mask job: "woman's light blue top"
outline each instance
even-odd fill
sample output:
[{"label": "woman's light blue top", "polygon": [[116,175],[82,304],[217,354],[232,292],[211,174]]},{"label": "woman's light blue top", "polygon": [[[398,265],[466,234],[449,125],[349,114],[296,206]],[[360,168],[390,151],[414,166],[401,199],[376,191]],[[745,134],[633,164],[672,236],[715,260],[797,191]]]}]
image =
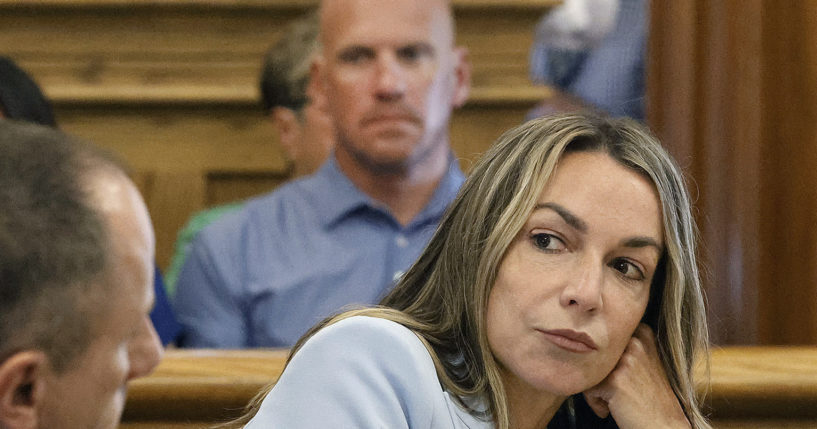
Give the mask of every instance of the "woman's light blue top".
[{"label": "woman's light blue top", "polygon": [[358,428],[489,429],[494,427],[493,423],[480,420],[458,405],[451,395],[442,388],[430,354],[418,337],[410,329],[391,321],[373,317],[355,316],[324,328],[307,341],[295,355],[275,386],[264,400],[258,413],[245,428],[251,429],[272,428]]}]

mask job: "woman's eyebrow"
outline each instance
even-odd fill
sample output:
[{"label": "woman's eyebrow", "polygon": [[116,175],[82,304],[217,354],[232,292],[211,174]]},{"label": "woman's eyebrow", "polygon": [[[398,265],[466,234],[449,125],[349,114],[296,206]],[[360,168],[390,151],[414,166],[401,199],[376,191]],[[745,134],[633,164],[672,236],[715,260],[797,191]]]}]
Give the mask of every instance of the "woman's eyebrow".
[{"label": "woman's eyebrow", "polygon": [[551,202],[544,203],[538,203],[534,208],[534,210],[545,209],[550,209],[557,213],[571,227],[582,233],[586,233],[588,229],[586,222],[585,222],[577,216],[558,204]]},{"label": "woman's eyebrow", "polygon": [[[582,233],[586,233],[588,229],[587,223],[564,207],[554,202],[547,202],[545,203],[538,203],[533,210],[548,209],[555,211],[569,225],[573,228]],[[660,255],[663,251],[663,247],[653,238],[645,236],[639,236],[625,239],[621,242],[621,246],[633,248],[654,247]]]},{"label": "woman's eyebrow", "polygon": [[658,251],[659,255],[663,252],[663,247],[659,245],[657,241],[650,237],[642,236],[624,239],[621,244],[624,247],[637,248],[650,247],[654,247]]}]

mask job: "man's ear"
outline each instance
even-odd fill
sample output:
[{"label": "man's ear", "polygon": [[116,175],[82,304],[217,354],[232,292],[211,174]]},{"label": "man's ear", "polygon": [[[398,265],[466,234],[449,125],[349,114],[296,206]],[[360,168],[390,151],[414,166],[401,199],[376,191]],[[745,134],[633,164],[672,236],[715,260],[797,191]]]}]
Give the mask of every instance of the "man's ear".
[{"label": "man's ear", "polygon": [[300,148],[298,144],[300,139],[300,124],[297,115],[293,110],[283,107],[275,107],[270,111],[270,116],[277,130],[279,143],[284,151],[286,157],[288,161],[298,160]]},{"label": "man's ear", "polygon": [[7,429],[32,429],[37,427],[38,419],[38,410],[41,406],[44,390],[44,376],[48,362],[47,356],[43,352],[30,350],[17,353],[0,363],[0,427]]},{"label": "man's ear", "polygon": [[455,61],[454,73],[455,85],[452,101],[452,107],[458,108],[465,104],[470,94],[471,82],[471,67],[468,50],[464,47],[458,47],[454,49]]},{"label": "man's ear", "polygon": [[314,103],[321,111],[328,113],[328,101],[326,93],[326,83],[324,78],[326,62],[322,54],[319,53],[315,55],[310,67],[310,72],[309,81],[307,87],[307,94],[310,99],[310,102]]}]

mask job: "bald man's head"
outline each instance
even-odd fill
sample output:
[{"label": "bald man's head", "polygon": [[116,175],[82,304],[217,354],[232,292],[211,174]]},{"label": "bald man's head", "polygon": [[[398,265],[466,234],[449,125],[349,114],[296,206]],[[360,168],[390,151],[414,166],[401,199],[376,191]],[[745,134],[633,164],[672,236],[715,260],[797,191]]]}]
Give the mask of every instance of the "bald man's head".
[{"label": "bald man's head", "polygon": [[[320,39],[322,44],[329,42],[333,31],[338,28],[338,21],[343,22],[348,19],[345,15],[375,10],[379,8],[389,9],[388,1],[370,0],[322,0],[319,11],[321,32]],[[421,2],[422,6],[432,11],[435,16],[440,19],[440,30],[444,31],[443,38],[448,40],[449,46],[454,47],[455,23],[450,0],[428,0]],[[402,0],[390,0],[399,2]]]},{"label": "bald man's head", "polygon": [[444,0],[413,1],[397,0],[324,0],[320,13],[322,49],[313,72],[318,94],[333,119],[337,143],[335,155],[342,169],[347,173],[354,171],[405,175],[426,166],[440,172],[449,153],[448,128],[452,110],[464,103],[470,89],[470,70],[465,49],[454,47],[454,27],[449,2]]}]

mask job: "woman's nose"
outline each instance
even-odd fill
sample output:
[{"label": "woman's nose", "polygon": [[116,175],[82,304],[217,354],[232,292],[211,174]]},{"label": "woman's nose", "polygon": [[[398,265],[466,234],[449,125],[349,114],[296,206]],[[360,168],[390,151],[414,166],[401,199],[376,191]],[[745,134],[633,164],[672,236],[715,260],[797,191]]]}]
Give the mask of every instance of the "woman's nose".
[{"label": "woman's nose", "polygon": [[564,307],[574,307],[582,311],[599,311],[603,306],[602,292],[603,286],[603,264],[593,264],[586,261],[584,261],[576,267],[575,274],[570,278],[561,293],[560,302]]}]

